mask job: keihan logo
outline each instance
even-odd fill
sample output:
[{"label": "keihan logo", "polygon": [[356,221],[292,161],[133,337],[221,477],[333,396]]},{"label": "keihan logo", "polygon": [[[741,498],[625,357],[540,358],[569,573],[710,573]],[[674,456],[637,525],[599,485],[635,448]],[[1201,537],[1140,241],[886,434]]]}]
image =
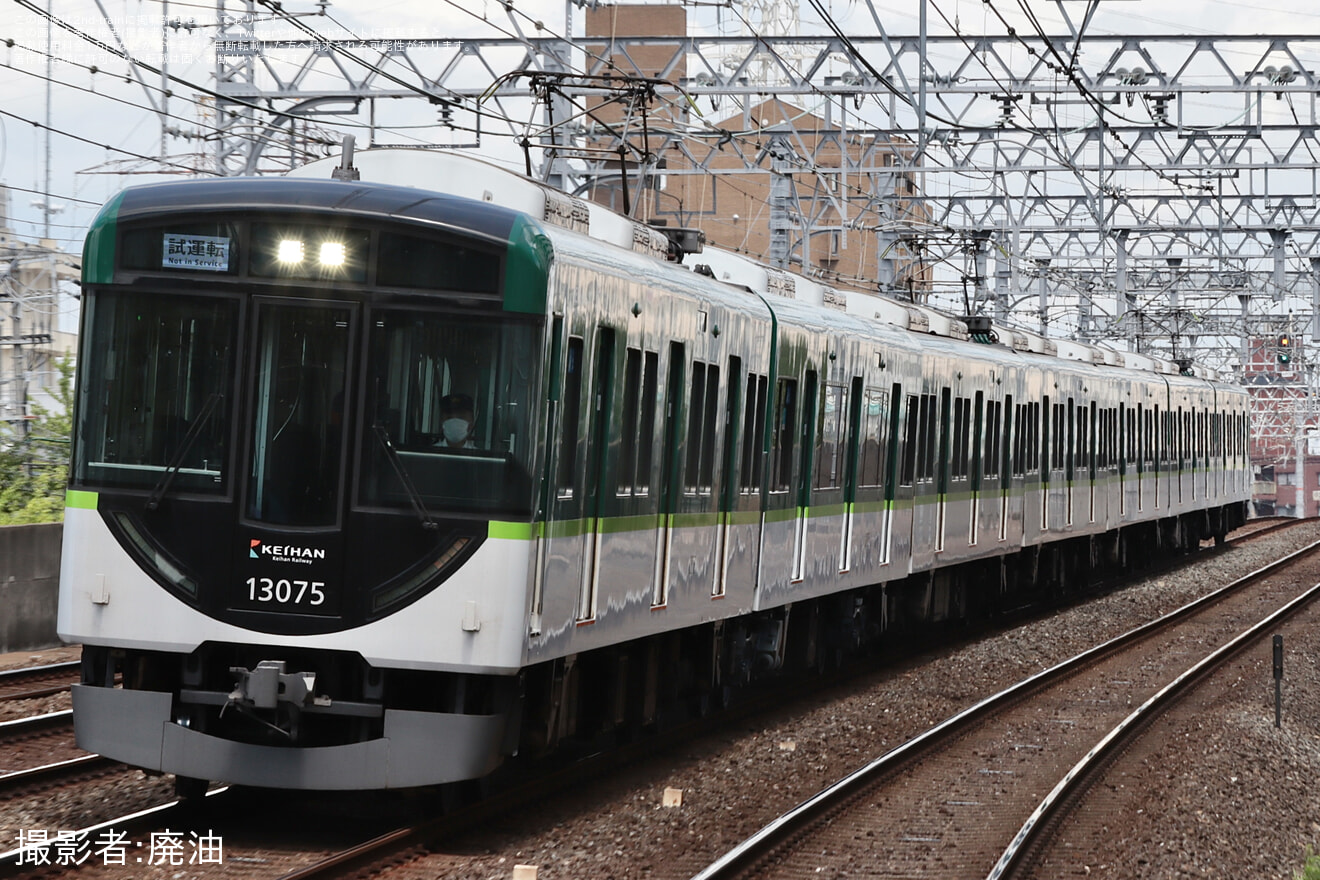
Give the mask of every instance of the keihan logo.
[{"label": "keihan logo", "polygon": [[277,562],[295,562],[308,564],[315,560],[324,560],[326,556],[326,550],[320,548],[304,547],[293,545],[273,545],[265,544],[259,539],[250,539],[249,557],[255,559],[264,559]]}]

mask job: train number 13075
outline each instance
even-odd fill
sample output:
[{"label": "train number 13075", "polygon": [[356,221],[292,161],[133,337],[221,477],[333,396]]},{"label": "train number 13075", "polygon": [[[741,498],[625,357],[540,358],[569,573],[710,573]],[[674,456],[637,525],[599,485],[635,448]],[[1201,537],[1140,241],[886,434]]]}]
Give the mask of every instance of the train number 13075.
[{"label": "train number 13075", "polygon": [[319,606],[325,601],[324,582],[314,581],[282,579],[276,580],[264,577],[250,577],[246,582],[249,589],[249,602]]}]

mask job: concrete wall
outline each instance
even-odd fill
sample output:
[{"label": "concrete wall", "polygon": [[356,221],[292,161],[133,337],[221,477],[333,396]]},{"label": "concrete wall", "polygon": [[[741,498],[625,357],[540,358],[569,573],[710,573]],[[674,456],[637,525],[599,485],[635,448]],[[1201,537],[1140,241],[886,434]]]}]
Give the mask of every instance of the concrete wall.
[{"label": "concrete wall", "polygon": [[0,526],[0,653],[49,647],[60,644],[56,634],[56,620],[62,534],[62,523],[31,525]]}]

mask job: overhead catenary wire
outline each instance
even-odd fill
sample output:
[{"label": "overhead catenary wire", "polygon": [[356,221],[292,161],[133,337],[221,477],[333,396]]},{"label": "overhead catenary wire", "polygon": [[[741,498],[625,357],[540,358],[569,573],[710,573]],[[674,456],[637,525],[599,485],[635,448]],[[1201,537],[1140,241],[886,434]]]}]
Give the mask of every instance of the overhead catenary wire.
[{"label": "overhead catenary wire", "polygon": [[[373,63],[371,59],[361,57],[361,53],[357,53],[358,57],[356,60],[359,63],[365,63],[369,65]],[[952,173],[962,176],[972,177],[967,172],[967,170],[961,170],[955,169]],[[851,184],[847,184],[850,190],[856,192],[860,192],[860,189]],[[992,186],[995,184],[994,180],[987,178],[987,185]],[[270,108],[263,107],[259,108],[262,112],[269,112]],[[391,59],[391,63],[397,63],[397,59]],[[746,134],[741,132],[734,135],[739,136]],[[713,131],[707,137],[715,135]],[[1036,189],[1037,193],[1041,193],[1039,189]],[[339,123],[347,125],[351,123]],[[684,134],[679,136],[688,136]],[[816,170],[815,169],[807,169],[815,171]],[[1034,180],[1032,185],[1035,186]]]}]

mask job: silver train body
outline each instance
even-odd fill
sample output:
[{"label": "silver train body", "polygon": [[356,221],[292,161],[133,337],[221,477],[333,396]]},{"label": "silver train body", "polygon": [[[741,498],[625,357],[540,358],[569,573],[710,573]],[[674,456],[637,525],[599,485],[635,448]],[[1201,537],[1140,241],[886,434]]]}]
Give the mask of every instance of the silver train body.
[{"label": "silver train body", "polygon": [[[131,764],[190,778],[289,788],[359,789],[431,785],[485,776],[512,753],[544,751],[565,738],[661,722],[667,713],[717,703],[733,688],[783,669],[817,666],[892,635],[1070,591],[1093,570],[1192,547],[1241,523],[1250,491],[1247,397],[1242,390],[1147,359],[1006,331],[971,339],[962,322],[865,294],[831,290],[709,250],[674,262],[663,235],[473,161],[386,151],[359,154],[361,182],[329,181],[328,165],[311,165],[269,198],[260,180],[130,194],[109,208],[89,240],[74,476],[66,518],[59,624],[61,638],[87,646],[74,704],[79,745]],[[201,290],[233,323],[234,358],[196,353],[234,381],[215,392],[176,394],[183,429],[154,453],[126,451],[161,419],[115,403],[138,351],[166,351],[164,343],[115,342],[135,326],[106,317],[146,287],[159,297]],[[298,210],[298,228],[349,222],[378,263],[355,280],[323,270],[314,278],[262,268],[256,218]],[[488,211],[509,220],[479,241],[501,261],[488,300],[388,270],[386,233],[463,242]],[[265,500],[283,430],[262,420],[320,420],[304,440],[340,490],[299,521]],[[332,377],[281,395],[264,353],[277,318],[291,339],[326,309],[343,311],[316,339],[341,339],[346,354],[289,370]],[[456,391],[473,398],[486,449],[457,464],[420,429],[438,425],[426,402]],[[431,302],[448,301],[478,333],[497,333],[500,356],[463,353]],[[446,493],[468,477],[504,486],[449,506]],[[196,255],[172,259],[170,239],[224,254],[223,272]],[[221,218],[202,231],[178,222],[202,204]],[[170,330],[171,375],[181,375],[177,329]],[[111,450],[99,438],[112,421],[125,437]],[[124,345],[113,366],[102,351]]]}]

